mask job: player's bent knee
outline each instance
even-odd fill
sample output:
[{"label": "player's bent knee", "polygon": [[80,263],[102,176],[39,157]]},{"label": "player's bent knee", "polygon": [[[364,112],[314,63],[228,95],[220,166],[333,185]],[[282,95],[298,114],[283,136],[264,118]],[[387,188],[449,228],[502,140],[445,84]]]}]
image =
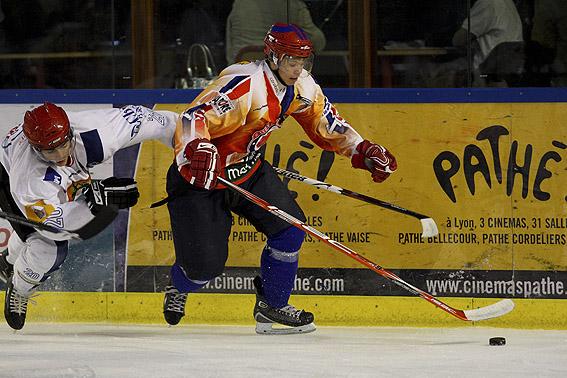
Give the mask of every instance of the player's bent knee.
[{"label": "player's bent knee", "polygon": [[68,251],[68,241],[54,241],[39,237],[32,237],[26,242],[26,247],[19,256],[14,265],[14,268],[20,278],[30,284],[38,284],[46,280],[51,274],[59,269],[67,257]]},{"label": "player's bent knee", "polygon": [[187,276],[185,269],[181,266],[177,264],[174,264],[171,269],[171,277],[173,284],[179,291],[187,293],[193,292],[199,289],[208,283],[210,279],[202,280],[192,279]]},{"label": "player's bent knee", "polygon": [[284,252],[294,252],[299,251],[303,242],[305,236],[305,232],[297,228],[292,226],[274,235],[269,237],[267,241],[267,245],[271,248]]},{"label": "player's bent knee", "polygon": [[204,262],[197,264],[189,264],[191,265],[182,264],[178,265],[183,269],[185,276],[192,280],[199,281],[208,281],[220,275],[224,272],[225,265],[224,261],[221,263]]}]

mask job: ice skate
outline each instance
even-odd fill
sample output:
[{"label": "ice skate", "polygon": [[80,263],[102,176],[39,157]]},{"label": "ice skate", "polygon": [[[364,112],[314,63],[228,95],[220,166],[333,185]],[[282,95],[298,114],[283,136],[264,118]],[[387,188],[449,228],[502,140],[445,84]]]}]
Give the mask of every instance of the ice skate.
[{"label": "ice skate", "polygon": [[8,250],[6,249],[2,251],[0,251],[0,280],[7,284],[9,279],[11,276],[13,272],[13,265],[8,262],[7,260]]},{"label": "ice skate", "polygon": [[187,299],[188,293],[180,293],[170,282],[170,285],[166,286],[165,290],[164,305],[163,309],[164,317],[166,321],[169,325],[177,325],[185,314],[185,306]]},{"label": "ice skate", "polygon": [[29,296],[25,296],[18,293],[16,289],[14,289],[13,284],[11,277],[10,278],[6,290],[4,310],[5,319],[8,325],[12,328],[16,330],[20,330],[24,327],[26,315]]},{"label": "ice skate", "polygon": [[256,298],[256,303],[254,309],[254,317],[256,321],[256,332],[259,334],[287,334],[308,333],[316,330],[315,324],[313,323],[314,317],[312,313],[297,309],[293,306],[289,304],[281,308],[274,308],[267,303],[264,298],[262,285],[260,276],[254,279],[254,285],[257,291]]}]

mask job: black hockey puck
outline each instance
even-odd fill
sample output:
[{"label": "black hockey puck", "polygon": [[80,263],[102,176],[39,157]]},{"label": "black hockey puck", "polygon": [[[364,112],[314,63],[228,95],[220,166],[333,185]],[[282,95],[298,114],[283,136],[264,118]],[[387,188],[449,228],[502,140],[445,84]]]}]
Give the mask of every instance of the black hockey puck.
[{"label": "black hockey puck", "polygon": [[503,337],[494,337],[489,339],[489,345],[494,346],[501,346],[506,344],[506,339]]}]

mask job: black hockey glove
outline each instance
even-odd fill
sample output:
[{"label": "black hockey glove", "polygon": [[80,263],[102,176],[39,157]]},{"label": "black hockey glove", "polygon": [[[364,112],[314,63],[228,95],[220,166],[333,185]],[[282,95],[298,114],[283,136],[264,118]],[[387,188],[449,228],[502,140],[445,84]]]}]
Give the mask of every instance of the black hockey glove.
[{"label": "black hockey glove", "polygon": [[119,209],[125,209],[133,206],[138,202],[139,194],[136,181],[131,178],[122,178],[110,177],[103,180],[92,180],[91,185],[85,189],[85,196],[91,212],[96,213],[101,206],[113,206]]}]

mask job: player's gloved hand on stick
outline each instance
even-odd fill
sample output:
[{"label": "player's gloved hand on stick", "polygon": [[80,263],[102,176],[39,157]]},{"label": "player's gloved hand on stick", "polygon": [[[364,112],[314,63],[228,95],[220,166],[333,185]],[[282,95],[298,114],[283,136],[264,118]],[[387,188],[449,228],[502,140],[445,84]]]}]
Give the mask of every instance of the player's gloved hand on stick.
[{"label": "player's gloved hand on stick", "polygon": [[374,182],[382,182],[389,177],[389,175],[397,169],[397,163],[395,158],[387,149],[380,145],[364,140],[363,142],[359,143],[354,154],[351,158],[351,163],[354,168],[363,169],[370,171]]},{"label": "player's gloved hand on stick", "polygon": [[124,178],[110,177],[103,180],[92,180],[91,185],[86,188],[84,193],[88,204],[93,214],[97,212],[101,206],[114,206],[120,209],[128,208],[133,206],[138,202],[139,194],[136,181],[132,178]]},{"label": "player's gloved hand on stick", "polygon": [[186,146],[184,152],[187,163],[180,166],[179,169],[180,173],[188,182],[196,187],[209,190],[215,188],[220,170],[218,163],[219,159],[219,155],[216,146],[208,140],[203,138],[199,138],[191,141]]}]

